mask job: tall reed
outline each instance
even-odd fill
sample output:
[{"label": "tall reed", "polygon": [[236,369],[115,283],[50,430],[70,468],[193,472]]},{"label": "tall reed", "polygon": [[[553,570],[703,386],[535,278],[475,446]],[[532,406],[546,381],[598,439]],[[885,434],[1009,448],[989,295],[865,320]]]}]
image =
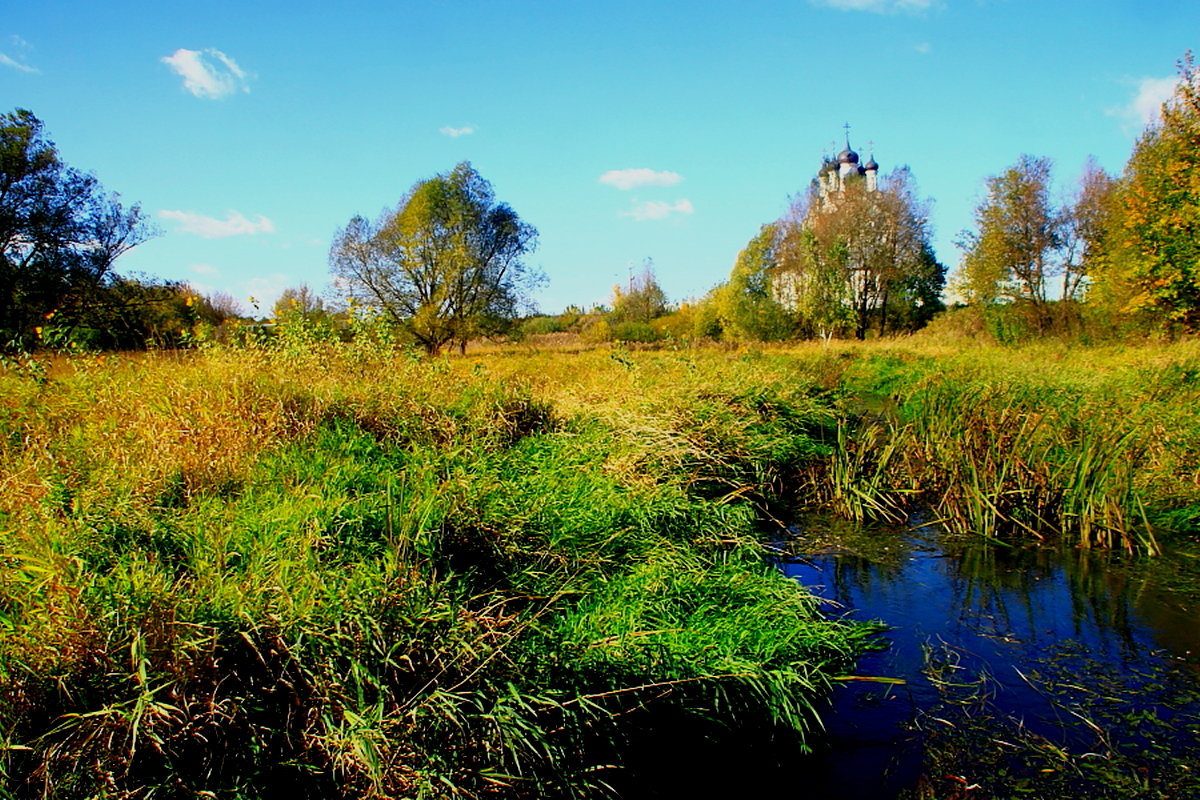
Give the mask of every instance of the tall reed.
[{"label": "tall reed", "polygon": [[[1156,530],[1187,531],[1174,520],[1196,518],[1199,505],[1200,424],[1192,411],[1198,388],[1190,379],[1191,348],[1148,348],[1139,354],[1125,351],[1051,348],[981,349],[931,355],[915,345],[910,349],[863,349],[838,379],[852,415],[859,404],[884,395],[893,406],[881,425],[876,413],[852,431],[850,452],[862,465],[851,469],[836,483],[873,485],[872,496],[927,503],[952,529],[986,535],[1074,541],[1079,545],[1157,552]],[[885,516],[885,508],[863,507],[873,516]],[[881,480],[877,464],[883,460],[890,466]]]}]

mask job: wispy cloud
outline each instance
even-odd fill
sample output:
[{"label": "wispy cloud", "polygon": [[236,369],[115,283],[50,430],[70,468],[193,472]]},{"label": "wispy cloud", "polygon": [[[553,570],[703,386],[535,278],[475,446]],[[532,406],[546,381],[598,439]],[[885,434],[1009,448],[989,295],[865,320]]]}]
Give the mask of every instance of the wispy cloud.
[{"label": "wispy cloud", "polygon": [[457,138],[461,136],[471,135],[476,132],[475,126],[469,126],[457,127],[445,126],[439,129],[439,133],[450,138]]},{"label": "wispy cloud", "polygon": [[251,76],[230,57],[218,50],[211,48],[199,51],[180,48],[173,55],[161,58],[173,71],[184,79],[184,88],[196,97],[211,99],[220,99],[238,92],[249,92],[249,80]]},{"label": "wispy cloud", "polygon": [[913,49],[917,52],[923,55],[928,54],[933,51],[932,45],[928,42],[922,42],[914,45]]},{"label": "wispy cloud", "polygon": [[632,210],[625,212],[621,212],[621,216],[628,216],[638,221],[657,220],[665,219],[673,214],[688,215],[694,213],[694,207],[689,199],[681,199],[671,203],[660,201],[647,201],[633,200],[634,206]]},{"label": "wispy cloud", "polygon": [[861,11],[882,14],[906,13],[921,14],[941,5],[940,0],[808,0],[812,5],[844,11]]},{"label": "wispy cloud", "polygon": [[1147,77],[1126,80],[1126,83],[1134,87],[1134,96],[1124,105],[1110,108],[1105,111],[1108,115],[1121,119],[1128,128],[1140,129],[1146,125],[1159,119],[1161,115],[1162,105],[1173,97],[1178,81],[1176,75],[1161,78]]},{"label": "wispy cloud", "polygon": [[229,210],[223,220],[189,211],[169,210],[160,210],[158,214],[159,218],[179,223],[179,230],[209,239],[245,235],[269,234],[275,232],[275,227],[271,220],[262,215],[253,220],[247,218],[238,211]]},{"label": "wispy cloud", "polygon": [[[0,64],[24,72],[32,74],[40,74],[40,70],[27,64],[28,55],[33,48],[29,43],[18,35],[9,36],[7,52],[0,52]],[[14,53],[10,57],[9,53]]]},{"label": "wispy cloud", "polygon": [[647,168],[631,168],[619,170],[610,170],[601,175],[597,181],[615,187],[621,190],[628,190],[644,187],[664,187],[674,185],[683,180],[682,176],[677,173],[668,171],[657,171]]}]

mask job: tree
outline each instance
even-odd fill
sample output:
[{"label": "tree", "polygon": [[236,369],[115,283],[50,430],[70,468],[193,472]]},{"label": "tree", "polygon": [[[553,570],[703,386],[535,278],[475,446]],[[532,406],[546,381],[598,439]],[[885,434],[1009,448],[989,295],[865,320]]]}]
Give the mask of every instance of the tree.
[{"label": "tree", "polygon": [[1062,242],[1062,216],[1052,207],[1049,194],[1052,163],[1049,159],[1022,155],[1016,164],[987,180],[987,193],[975,210],[976,231],[965,233],[961,241],[965,251],[960,285],[970,301],[1025,300],[1039,308],[1046,303],[1048,282],[1056,265],[1054,257]]},{"label": "tree", "polygon": [[1161,123],[1151,126],[1136,143],[1118,189],[1119,218],[1114,246],[1115,279],[1129,283],[1133,295],[1127,306],[1127,310],[1152,309],[1192,330],[1200,329],[1200,73],[1190,52],[1179,63],[1180,80],[1173,98],[1163,106]]},{"label": "tree", "polygon": [[855,201],[859,207],[845,217],[858,223],[846,234],[854,257],[851,285],[856,322],[856,336],[862,340],[872,316],[876,319],[880,336],[886,333],[890,325],[893,330],[918,328],[942,308],[940,296],[945,284],[945,268],[937,261],[930,239],[928,202],[920,199],[910,170],[906,166],[897,168],[882,180],[878,191],[859,194]]},{"label": "tree", "polygon": [[774,288],[782,236],[782,225],[778,222],[763,225],[758,233],[738,255],[728,281],[716,294],[716,299],[721,331],[731,338],[739,340],[777,341],[791,338],[797,334],[799,329],[797,316],[779,302]]},{"label": "tree", "polygon": [[178,347],[190,332],[195,319],[194,309],[189,308],[187,299],[194,294],[186,284],[169,281],[160,281],[143,276],[112,276],[90,293],[87,302],[74,305],[68,314],[48,313],[40,325],[42,341],[57,347],[90,350],[128,350],[143,349],[149,346]]},{"label": "tree", "polygon": [[615,285],[613,289],[612,307],[604,316],[600,324],[589,330],[589,336],[597,340],[612,340],[643,343],[656,341],[669,335],[662,325],[651,325],[652,321],[663,317],[669,313],[668,298],[655,277],[652,261],[647,258],[637,275],[631,274],[627,286]]},{"label": "tree", "polygon": [[656,280],[651,260],[647,259],[640,273],[631,276],[628,287],[614,286],[612,309],[607,316],[610,324],[633,323],[646,324],[668,312],[668,298]]},{"label": "tree", "polygon": [[1110,231],[1113,224],[1113,206],[1117,182],[1092,158],[1088,158],[1070,206],[1062,212],[1061,235],[1062,255],[1062,298],[1069,301],[1080,299],[1089,282],[1104,272],[1108,258]]},{"label": "tree", "polygon": [[298,287],[291,287],[285,288],[273,306],[272,315],[278,319],[297,315],[307,319],[313,319],[321,317],[328,313],[323,299],[318,295],[306,284],[302,284]]},{"label": "tree", "polygon": [[793,206],[784,224],[783,242],[780,246],[778,288],[784,305],[798,310],[824,338],[845,325],[852,325],[856,338],[863,339],[872,323],[877,323],[881,335],[891,328],[912,326],[939,307],[945,272],[932,253],[927,204],[917,198],[911,174],[906,167],[895,170],[874,188],[859,176],[851,174],[837,192],[822,194],[815,188]]},{"label": "tree", "polygon": [[351,300],[366,302],[412,336],[432,356],[450,342],[464,350],[470,337],[499,334],[514,324],[530,290],[540,279],[525,266],[522,258],[535,249],[537,233],[506,204],[496,201],[491,185],[465,161],[449,172],[416,183],[394,211],[386,211],[373,223],[358,215],[335,236],[329,259],[338,285]]},{"label": "tree", "polygon": [[53,143],[44,137],[42,123],[30,111],[19,109],[0,116],[0,347],[22,347],[30,344],[43,320],[56,316],[60,325],[94,304],[107,282],[116,279],[110,270],[116,258],[152,235],[137,204],[126,210],[117,195],[104,193],[95,178],[63,164]]},{"label": "tree", "polygon": [[200,320],[215,326],[240,319],[245,316],[245,310],[241,302],[227,291],[215,291],[196,299],[195,305]]},{"label": "tree", "polygon": [[781,245],[776,278],[774,284],[781,305],[795,313],[799,320],[799,329],[803,335],[817,335],[827,342],[836,334],[851,323],[852,308],[847,277],[848,250],[842,241],[823,241],[816,231],[804,224],[803,217],[799,223],[793,219],[785,230],[785,237]]},{"label": "tree", "polygon": [[932,248],[927,241],[916,260],[892,285],[892,290],[885,298],[885,306],[880,317],[881,333],[885,322],[890,321],[890,330],[895,331],[915,331],[927,325],[935,315],[945,310],[942,294],[946,284],[946,267],[938,261]]}]

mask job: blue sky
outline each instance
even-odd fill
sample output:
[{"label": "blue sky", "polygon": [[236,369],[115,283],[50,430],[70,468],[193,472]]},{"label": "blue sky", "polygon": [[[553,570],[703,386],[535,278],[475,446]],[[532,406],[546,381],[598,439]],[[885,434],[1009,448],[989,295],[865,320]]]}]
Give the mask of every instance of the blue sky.
[{"label": "blue sky", "polygon": [[1192,0],[1040,0],[743,0],[737,3],[398,0],[349,4],[260,2],[152,3],[80,0],[8,1],[0,18],[0,112],[27,107],[42,120],[64,159],[144,209],[163,233],[120,259],[118,271],[189,281],[202,291],[257,298],[264,314],[283,287],[328,285],[328,242],[355,213],[372,216],[397,203],[412,184],[469,159],[505,202],[540,231],[540,247],[529,261],[549,278],[536,297],[544,312],[605,301],[630,269],[651,258],[661,284],[673,301],[697,297],[725,279],[740,248],[810,182],[824,153],[841,150],[844,123],[858,152],[874,153],[882,171],[909,164],[922,194],[932,199],[936,251],[951,268],[959,261],[953,240],[970,223],[984,180],[1027,154],[1051,157],[1065,192],[1090,154],[1110,171],[1120,171],[1146,119],[1172,85],[1176,62],[1188,48],[1200,48],[1200,4]]}]

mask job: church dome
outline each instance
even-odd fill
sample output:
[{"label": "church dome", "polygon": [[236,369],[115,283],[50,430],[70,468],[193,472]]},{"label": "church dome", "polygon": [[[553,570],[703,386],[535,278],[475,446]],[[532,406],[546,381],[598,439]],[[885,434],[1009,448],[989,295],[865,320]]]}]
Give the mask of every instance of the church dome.
[{"label": "church dome", "polygon": [[859,161],[859,155],[848,147],[840,153],[837,158],[837,162],[840,164],[857,164]]},{"label": "church dome", "polygon": [[868,171],[877,171],[879,167],[872,155],[866,163],[863,168]]}]

